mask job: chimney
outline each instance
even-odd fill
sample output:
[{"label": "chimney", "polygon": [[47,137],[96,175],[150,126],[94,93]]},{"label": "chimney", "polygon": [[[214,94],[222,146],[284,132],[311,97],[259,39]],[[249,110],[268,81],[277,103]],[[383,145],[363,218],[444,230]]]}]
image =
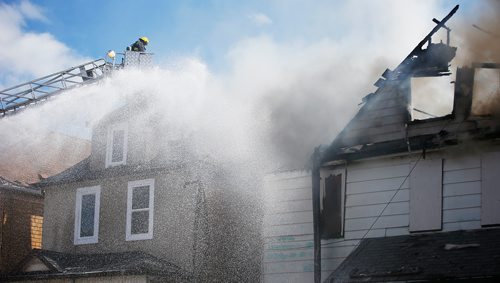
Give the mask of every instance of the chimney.
[{"label": "chimney", "polygon": [[461,121],[467,119],[470,114],[471,110],[472,100],[472,94],[474,78],[474,68],[464,67],[460,68],[457,68],[456,79],[455,83],[454,100],[453,111],[452,113],[456,120]]}]

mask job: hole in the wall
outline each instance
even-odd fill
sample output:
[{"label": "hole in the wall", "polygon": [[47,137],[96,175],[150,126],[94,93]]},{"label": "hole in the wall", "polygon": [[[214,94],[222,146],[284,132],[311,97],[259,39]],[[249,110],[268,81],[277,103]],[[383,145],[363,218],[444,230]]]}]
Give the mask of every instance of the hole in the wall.
[{"label": "hole in the wall", "polygon": [[412,120],[423,120],[437,117],[441,117],[452,113],[453,107],[454,84],[450,83],[453,79],[447,75],[442,77],[420,77],[411,79],[411,106]]}]

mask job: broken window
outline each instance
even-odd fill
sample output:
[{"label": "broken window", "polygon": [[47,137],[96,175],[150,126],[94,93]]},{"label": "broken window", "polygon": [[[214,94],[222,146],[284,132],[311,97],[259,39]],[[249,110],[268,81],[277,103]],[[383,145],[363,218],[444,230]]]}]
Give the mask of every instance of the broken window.
[{"label": "broken window", "polygon": [[333,171],[325,172],[327,174],[322,174],[321,199],[321,217],[320,215],[321,223],[321,239],[327,239],[338,238],[342,236],[343,222],[343,191],[344,185],[343,172],[337,170]]},{"label": "broken window", "polygon": [[443,76],[441,77],[413,77],[411,80],[411,106],[412,120],[422,120],[444,116],[452,113],[453,107],[454,86],[451,82],[451,78],[447,76]]},{"label": "broken window", "polygon": [[127,124],[122,123],[115,125],[111,126],[108,131],[107,143],[106,154],[106,167],[126,164],[127,150],[127,132],[128,134]]},{"label": "broken window", "polygon": [[77,190],[75,210],[75,227],[74,244],[89,244],[98,242],[99,215],[100,197],[100,186],[81,188]]},{"label": "broken window", "polygon": [[479,66],[475,70],[472,103],[472,107],[471,109],[472,115],[498,115],[500,110],[500,66],[498,66],[489,68],[487,64],[483,66]]},{"label": "broken window", "polygon": [[132,240],[137,240],[152,239],[153,233],[153,217],[154,195],[154,179],[146,179],[148,180],[133,181],[128,184],[127,216],[126,239],[127,241]]}]

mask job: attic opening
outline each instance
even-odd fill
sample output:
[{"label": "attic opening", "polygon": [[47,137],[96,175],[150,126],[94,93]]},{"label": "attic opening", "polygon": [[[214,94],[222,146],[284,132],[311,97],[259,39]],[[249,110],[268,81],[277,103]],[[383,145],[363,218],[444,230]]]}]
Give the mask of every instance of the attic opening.
[{"label": "attic opening", "polygon": [[438,77],[411,77],[411,114],[412,120],[422,120],[439,117],[442,117],[452,113],[453,109],[453,104],[454,84],[451,83],[452,79],[448,76],[442,76]]},{"label": "attic opening", "polygon": [[497,115],[500,114],[500,64],[484,64],[480,65],[476,65],[474,70],[473,93],[472,99],[471,114],[475,116]]}]

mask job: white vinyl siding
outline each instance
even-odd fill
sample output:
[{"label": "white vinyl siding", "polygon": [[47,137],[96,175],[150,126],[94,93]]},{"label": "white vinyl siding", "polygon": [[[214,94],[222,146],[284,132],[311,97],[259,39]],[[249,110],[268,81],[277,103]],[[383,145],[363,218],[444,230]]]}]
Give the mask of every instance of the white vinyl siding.
[{"label": "white vinyl siding", "polygon": [[154,179],[145,179],[147,180],[132,181],[128,183],[127,205],[126,226],[126,241],[153,239],[154,200]]},{"label": "white vinyl siding", "polygon": [[481,197],[481,159],[479,155],[474,156],[469,156],[453,158],[448,158],[444,160],[443,169],[443,231],[448,231],[470,229],[477,229],[481,227],[480,223]]},{"label": "white vinyl siding", "polygon": [[95,186],[93,187],[77,188],[75,210],[74,239],[74,245],[98,243],[99,225],[100,197],[100,186]]},{"label": "white vinyl siding", "polygon": [[441,230],[442,226],[442,177],[443,167],[441,158],[431,159],[433,158],[419,159],[417,164],[412,164],[413,169],[410,176],[410,224],[409,228],[411,232],[422,231]]},{"label": "white vinyl siding", "polygon": [[114,166],[126,164],[127,158],[128,136],[128,127],[126,123],[119,123],[109,127],[107,135],[106,155],[105,166],[106,168]]},{"label": "white vinyl siding", "polygon": [[313,230],[311,176],[309,172],[303,171],[290,171],[270,175],[266,177],[264,223],[264,257],[262,265],[263,282],[313,282]]}]

